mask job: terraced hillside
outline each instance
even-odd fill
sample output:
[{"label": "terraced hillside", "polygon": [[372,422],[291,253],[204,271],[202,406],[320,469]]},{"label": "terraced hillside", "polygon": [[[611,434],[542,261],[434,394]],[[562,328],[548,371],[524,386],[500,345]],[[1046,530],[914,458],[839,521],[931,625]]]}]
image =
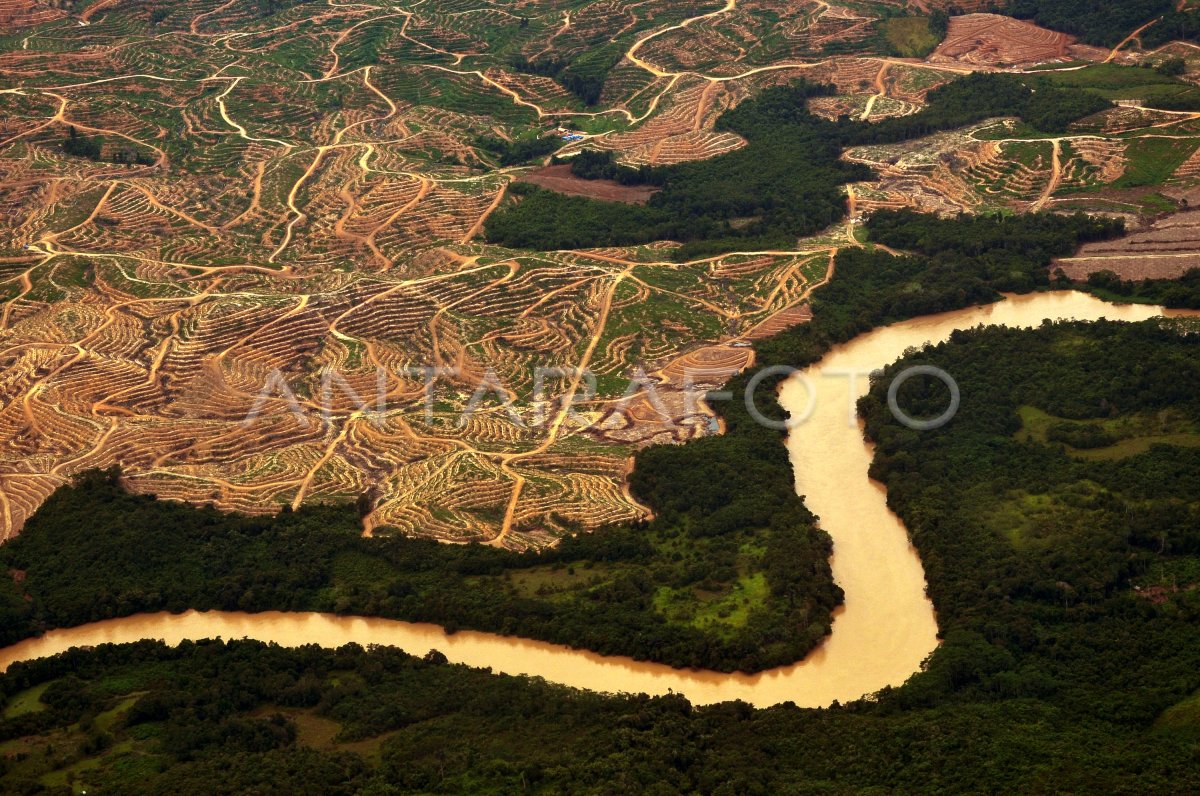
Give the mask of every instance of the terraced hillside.
[{"label": "terraced hillside", "polygon": [[[862,245],[851,222],[781,250],[737,252],[676,263],[671,241],[622,249],[528,252],[487,245],[480,235],[491,213],[516,200],[510,186],[556,151],[566,158],[584,148],[612,151],[626,165],[665,166],[735,152],[746,141],[713,127],[722,113],[767,88],[801,78],[836,85],[837,94],[812,101],[814,113],[869,122],[916,113],[930,90],[972,70],[1001,68],[959,40],[951,58],[899,59],[888,56],[878,30],[900,5],[869,2],[539,0],[519,5],[473,0],[411,5],[231,0],[145,4],[123,0],[67,4],[9,0],[0,10],[0,537],[11,536],[52,491],[83,470],[120,464],[135,491],[256,514],[333,499],[360,499],[366,533],[382,527],[448,540],[483,540],[514,548],[546,546],[567,531],[646,516],[624,485],[633,448],[713,433],[717,425],[698,395],[750,364],[746,344],[806,320],[809,294],[828,279],[837,250]],[[1054,137],[1001,120],[893,146],[855,148],[847,157],[875,167],[878,179],[850,187],[850,216],[879,207],[914,206],[924,210],[1096,208],[1140,219],[1173,207],[1195,183],[1200,111],[1156,107],[1135,80],[1127,104]],[[1140,54],[1132,42],[1116,51],[1069,50],[1099,60],[1158,63],[1169,52]],[[1029,40],[1035,54],[1061,58],[1067,41],[1047,32]],[[1144,167],[1168,146],[1178,166],[1161,175]]]}]

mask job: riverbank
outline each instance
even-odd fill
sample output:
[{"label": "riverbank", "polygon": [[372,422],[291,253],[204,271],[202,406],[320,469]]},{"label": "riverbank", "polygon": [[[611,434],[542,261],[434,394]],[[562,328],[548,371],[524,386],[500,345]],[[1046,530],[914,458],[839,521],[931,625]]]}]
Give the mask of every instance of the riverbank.
[{"label": "riverbank", "polygon": [[[792,429],[788,442],[798,492],[821,518],[821,527],[834,538],[832,571],[845,596],[845,608],[835,613],[831,637],[801,662],[752,675],[683,670],[541,642],[465,630],[449,635],[436,625],[317,613],[256,613],[218,612],[138,615],[54,631],[0,651],[0,665],[53,654],[72,647],[159,637],[173,644],[185,638],[252,638],[292,647],[313,642],[332,648],[346,643],[391,645],[419,655],[436,648],[451,661],[600,692],[681,693],[696,705],[741,700],[762,708],[787,701],[810,708],[851,701],[907,680],[937,646],[937,624],[925,588],[924,571],[902,523],[887,507],[885,491],[867,476],[873,449],[863,442],[861,426],[850,414],[854,401],[868,390],[866,374],[893,361],[908,349],[947,339],[955,331],[985,325],[1035,327],[1047,318],[1145,320],[1162,311],[1142,305],[1111,305],[1079,292],[1053,292],[1008,297],[1001,302],[894,324],[871,331],[833,349],[820,361],[785,385],[779,400],[794,418],[808,413],[809,398],[804,381],[819,387],[810,418]],[[847,372],[863,375],[851,385]]]}]

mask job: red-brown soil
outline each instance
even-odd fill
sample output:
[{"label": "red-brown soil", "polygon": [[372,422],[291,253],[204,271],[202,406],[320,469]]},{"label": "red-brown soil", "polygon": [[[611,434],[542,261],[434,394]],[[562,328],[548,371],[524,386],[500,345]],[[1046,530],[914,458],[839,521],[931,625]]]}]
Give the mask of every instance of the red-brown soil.
[{"label": "red-brown soil", "polygon": [[30,0],[0,0],[0,30],[8,31],[31,26],[63,18],[67,14],[61,10]]},{"label": "red-brown soil", "polygon": [[1026,22],[995,14],[970,14],[951,18],[947,37],[930,58],[930,62],[959,63],[983,66],[1024,65],[1055,61],[1084,60],[1102,60],[1107,53],[1099,49],[1076,44],[1073,37]]},{"label": "red-brown soil", "polygon": [[651,186],[626,186],[610,180],[587,180],[573,175],[569,163],[544,167],[524,176],[522,180],[559,193],[632,204],[645,204],[658,189]]},{"label": "red-brown soil", "polygon": [[1052,270],[1061,268],[1068,277],[1077,280],[1086,279],[1090,274],[1106,270],[1112,271],[1125,280],[1164,279],[1178,278],[1190,269],[1200,267],[1200,211],[1189,211],[1170,216],[1156,223],[1148,229],[1116,240],[1085,245],[1076,256],[1057,261],[1051,266]]}]

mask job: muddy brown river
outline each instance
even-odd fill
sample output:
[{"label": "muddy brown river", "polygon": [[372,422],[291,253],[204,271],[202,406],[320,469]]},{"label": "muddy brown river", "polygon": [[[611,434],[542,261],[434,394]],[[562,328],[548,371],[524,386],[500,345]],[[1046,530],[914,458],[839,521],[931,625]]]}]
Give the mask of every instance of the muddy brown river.
[{"label": "muddy brown river", "polygon": [[955,330],[984,325],[1035,326],[1047,318],[1143,320],[1162,313],[1157,307],[1110,305],[1080,292],[1061,292],[1011,298],[998,304],[918,319],[875,330],[831,351],[821,362],[785,384],[780,401],[795,418],[807,417],[789,435],[788,444],[798,490],[834,541],[833,575],[845,593],[845,605],[836,612],[831,636],[802,662],[752,676],[683,670],[586,652],[546,643],[468,631],[447,636],[439,627],[392,620],[303,613],[199,613],[139,615],[55,631],[0,650],[0,670],[13,662],[51,655],[76,646],[154,638],[174,644],[185,638],[252,638],[292,646],[311,643],[334,646],[352,642],[396,646],[418,655],[437,648],[452,661],[505,673],[532,675],[569,686],[604,692],[684,693],[695,705],[738,699],[763,707],[788,701],[807,707],[824,707],[836,700],[846,702],[905,681],[937,646],[936,616],[926,594],[923,567],[899,519],[887,509],[883,487],[866,477],[872,454],[852,413],[853,401],[868,390],[867,373],[899,358],[910,347],[945,340]]}]

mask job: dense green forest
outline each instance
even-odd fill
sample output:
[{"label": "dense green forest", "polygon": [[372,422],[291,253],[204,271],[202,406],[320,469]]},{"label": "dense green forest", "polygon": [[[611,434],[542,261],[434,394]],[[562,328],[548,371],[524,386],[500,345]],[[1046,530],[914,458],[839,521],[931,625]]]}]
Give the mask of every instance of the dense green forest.
[{"label": "dense green forest", "polygon": [[1194,39],[1199,30],[1196,11],[1179,12],[1177,0],[1010,0],[1005,12],[1018,18],[1031,20],[1042,26],[1076,35],[1087,43],[1109,47],[1116,46],[1137,29],[1153,20],[1161,19],[1140,36],[1144,48],[1151,49],[1173,41]]},{"label": "dense green forest", "polygon": [[751,141],[750,146],[703,162],[686,163],[671,167],[662,188],[644,207],[568,196],[526,186],[521,201],[505,207],[488,218],[486,229],[489,240],[510,247],[553,249],[637,244],[663,239],[689,241],[685,256],[699,255],[712,248],[773,247],[788,245],[798,235],[817,231],[845,215],[845,199],[838,186],[868,176],[865,168],[838,161],[839,147],[826,128],[832,126],[805,111],[807,97],[830,94],[833,88],[800,82],[788,87],[770,90],[719,119],[718,128],[739,133]]},{"label": "dense green forest", "polygon": [[[285,650],[255,642],[111,645],[14,666],[1,680],[0,776],[8,793],[66,792],[70,782],[91,792],[548,793],[760,794],[897,792],[1182,793],[1200,789],[1200,636],[1200,398],[1200,339],[1155,321],[1135,325],[1062,323],[1031,330],[983,329],[956,333],[949,343],[912,352],[878,379],[860,405],[877,448],[873,472],[888,485],[889,501],[907,522],[925,565],[944,640],[925,671],[867,701],[810,711],[787,704],[760,711],[738,702],[696,709],[684,697],[604,696],[448,664],[436,652],[419,659],[390,649]],[[953,372],[962,389],[963,406],[953,422],[936,432],[916,434],[895,423],[885,409],[887,376],[918,362]],[[915,379],[901,389],[900,402],[912,415],[941,412],[945,395]],[[1102,426],[1109,445],[1077,447],[1052,439],[1051,428]],[[1174,447],[1154,443],[1171,433]]]},{"label": "dense green forest", "polygon": [[840,160],[841,151],[848,146],[897,142],[967,125],[990,117],[1016,115],[1034,127],[1050,132],[1064,130],[1068,124],[1110,106],[1108,101],[1091,93],[1059,89],[1042,80],[995,74],[973,74],[929,92],[929,105],[919,113],[871,124],[842,119],[833,123],[807,111],[808,98],[833,94],[834,87],[801,81],[767,90],[721,115],[715,129],[734,132],[748,140],[745,147],[708,160],[643,171],[618,167],[605,155],[581,153],[577,176],[663,185],[645,205],[630,205],[559,194],[526,184],[516,184],[512,193],[519,198],[490,216],[485,226],[489,241],[510,247],[549,250],[638,244],[667,239],[685,243],[674,254],[683,260],[731,251],[790,248],[800,236],[813,234],[845,217],[847,210],[842,184],[871,178],[867,167]]},{"label": "dense green forest", "polygon": [[[1056,633],[1062,641],[1088,632],[1046,606],[1072,608],[1077,625],[1105,614],[1108,605],[1135,606],[1146,599],[1130,592],[1139,585],[1179,587],[1170,600],[1184,613],[1165,619],[1200,618],[1200,592],[1189,591],[1200,546],[1200,448],[1200,345],[1200,337],[1180,333],[1168,322],[1152,321],[1134,325],[1109,322],[1045,324],[1037,330],[990,329],[955,334],[950,343],[913,354],[882,373],[860,406],[877,449],[871,475],[888,485],[889,502],[905,520],[919,549],[928,550],[927,571],[939,617],[951,624],[975,622],[991,644],[1012,642],[1022,621],[1033,615],[1063,623]],[[887,377],[918,361],[932,363],[952,374],[962,387],[962,405],[953,423],[940,431],[917,435],[893,421],[886,407]],[[908,382],[898,396],[912,415],[936,414],[946,405],[943,384]],[[962,581],[966,562],[992,567],[988,588],[1007,599],[984,610]],[[1166,666],[1164,661],[1148,660],[1128,666]],[[1200,653],[1200,643],[1183,645],[1190,655]],[[1126,649],[1108,656],[1135,655],[1137,650]],[[935,474],[955,472],[953,480]]]},{"label": "dense green forest", "polygon": [[611,180],[624,185],[663,185],[671,172],[669,168],[644,165],[635,168],[618,163],[612,152],[585,149],[567,160],[556,159],[556,162],[569,162],[573,175],[586,179],[602,179]]},{"label": "dense green forest", "polygon": [[1100,297],[1109,300],[1158,304],[1174,309],[1200,309],[1200,268],[1192,268],[1176,280],[1121,280],[1113,271],[1102,271],[1091,274],[1087,281],[1087,288]]},{"label": "dense green forest", "polygon": [[501,167],[505,167],[529,162],[549,155],[561,146],[561,142],[555,137],[545,137],[541,136],[522,138],[512,141],[507,141],[494,136],[479,136],[474,142],[493,155]]}]

